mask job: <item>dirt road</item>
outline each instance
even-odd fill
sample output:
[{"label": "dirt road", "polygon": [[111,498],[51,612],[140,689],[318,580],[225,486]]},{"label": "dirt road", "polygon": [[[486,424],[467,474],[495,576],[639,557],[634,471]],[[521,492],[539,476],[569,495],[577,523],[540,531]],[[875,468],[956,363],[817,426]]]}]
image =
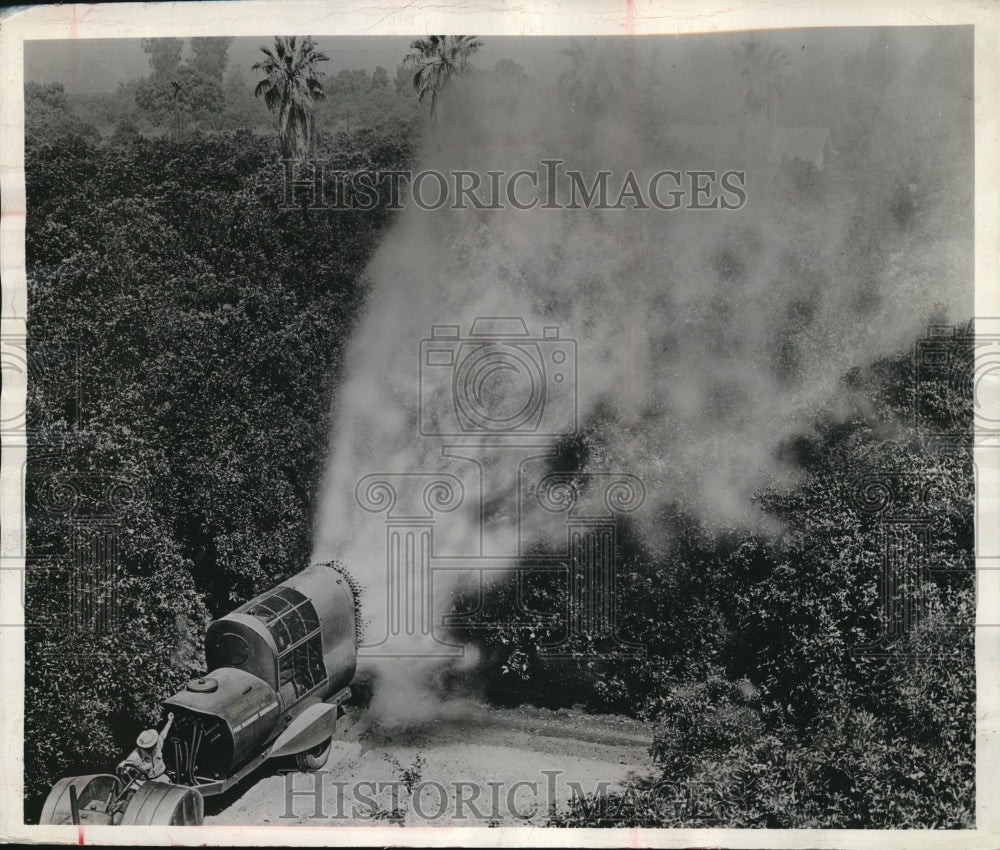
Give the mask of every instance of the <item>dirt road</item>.
[{"label": "dirt road", "polygon": [[506,826],[544,823],[553,804],[563,810],[574,791],[593,792],[603,786],[611,790],[621,789],[626,782],[642,782],[652,775],[647,749],[652,739],[646,726],[628,718],[590,715],[578,710],[553,711],[534,708],[498,709],[470,701],[445,704],[436,720],[412,725],[368,721],[360,710],[350,709],[340,724],[326,768],[314,775],[296,773],[291,765],[276,765],[250,777],[224,799],[209,802],[206,824],[357,825],[364,824]]}]

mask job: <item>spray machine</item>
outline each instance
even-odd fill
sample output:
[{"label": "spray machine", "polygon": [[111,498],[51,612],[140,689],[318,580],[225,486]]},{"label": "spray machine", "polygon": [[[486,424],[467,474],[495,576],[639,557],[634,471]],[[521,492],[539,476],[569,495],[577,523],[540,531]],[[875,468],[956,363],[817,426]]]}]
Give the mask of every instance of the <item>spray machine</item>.
[{"label": "spray machine", "polygon": [[311,566],[209,625],[204,647],[209,674],[189,681],[184,689],[161,702],[165,711],[175,715],[161,752],[168,771],[163,778],[144,781],[127,765],[117,773],[63,778],[52,789],[42,810],[41,824],[65,823],[172,825],[201,824],[205,796],[222,794],[270,758],[293,757],[301,771],[319,770],[327,760],[341,706],[351,695],[349,685],[356,670],[358,627],[356,594],[352,580],[337,562]]}]

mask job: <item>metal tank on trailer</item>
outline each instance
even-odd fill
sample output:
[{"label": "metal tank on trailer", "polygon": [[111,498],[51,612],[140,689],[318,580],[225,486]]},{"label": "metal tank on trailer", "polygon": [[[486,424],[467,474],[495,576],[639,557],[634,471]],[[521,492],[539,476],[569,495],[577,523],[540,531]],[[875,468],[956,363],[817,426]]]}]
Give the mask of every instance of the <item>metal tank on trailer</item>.
[{"label": "metal tank on trailer", "polygon": [[41,824],[200,824],[203,819],[203,796],[223,793],[271,757],[294,756],[301,771],[317,770],[327,762],[341,704],[351,696],[349,685],[356,668],[358,625],[354,585],[338,562],[311,566],[210,624],[206,636],[206,658],[210,672],[188,682],[185,688],[161,703],[173,716],[161,750],[167,773],[152,779],[134,762],[122,761],[116,773],[68,777],[56,782],[49,794],[40,817]]},{"label": "metal tank on trailer", "polygon": [[164,747],[164,758],[181,780],[208,794],[221,793],[268,758],[294,754],[301,769],[321,768],[328,754],[340,704],[351,695],[348,687],[356,668],[356,608],[354,592],[346,575],[334,565],[313,565],[210,624],[206,636],[206,660],[211,674],[190,681],[185,689],[164,701],[164,707],[174,711],[177,719]]}]

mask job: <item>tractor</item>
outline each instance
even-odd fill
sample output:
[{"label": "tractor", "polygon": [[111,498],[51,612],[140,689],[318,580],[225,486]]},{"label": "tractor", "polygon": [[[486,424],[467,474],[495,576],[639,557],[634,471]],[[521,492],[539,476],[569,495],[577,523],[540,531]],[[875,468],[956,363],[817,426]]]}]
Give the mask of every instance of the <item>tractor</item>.
[{"label": "tractor", "polygon": [[42,824],[200,825],[204,817],[204,797],[223,794],[270,758],[293,757],[300,771],[320,770],[328,759],[337,720],[351,694],[349,685],[356,670],[358,634],[357,603],[354,583],[338,562],[311,566],[209,625],[205,638],[206,665],[211,672],[189,681],[185,688],[161,702],[175,716],[161,750],[167,773],[154,781],[146,778],[142,770],[125,761],[114,774],[96,774],[63,778],[51,789],[39,819]]}]

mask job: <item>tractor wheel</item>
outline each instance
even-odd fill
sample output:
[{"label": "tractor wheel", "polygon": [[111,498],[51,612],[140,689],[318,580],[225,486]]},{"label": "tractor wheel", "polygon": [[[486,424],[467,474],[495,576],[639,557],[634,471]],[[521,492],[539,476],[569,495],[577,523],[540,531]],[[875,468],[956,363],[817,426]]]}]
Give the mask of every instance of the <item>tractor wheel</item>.
[{"label": "tractor wheel", "polygon": [[303,752],[296,754],[295,759],[299,770],[303,772],[309,772],[318,770],[324,767],[329,757],[332,747],[332,736],[316,746]]},{"label": "tractor wheel", "polygon": [[197,789],[153,780],[149,780],[142,784],[136,791],[128,803],[121,820],[121,825],[154,826],[197,826],[203,824],[204,806],[202,795]]}]

